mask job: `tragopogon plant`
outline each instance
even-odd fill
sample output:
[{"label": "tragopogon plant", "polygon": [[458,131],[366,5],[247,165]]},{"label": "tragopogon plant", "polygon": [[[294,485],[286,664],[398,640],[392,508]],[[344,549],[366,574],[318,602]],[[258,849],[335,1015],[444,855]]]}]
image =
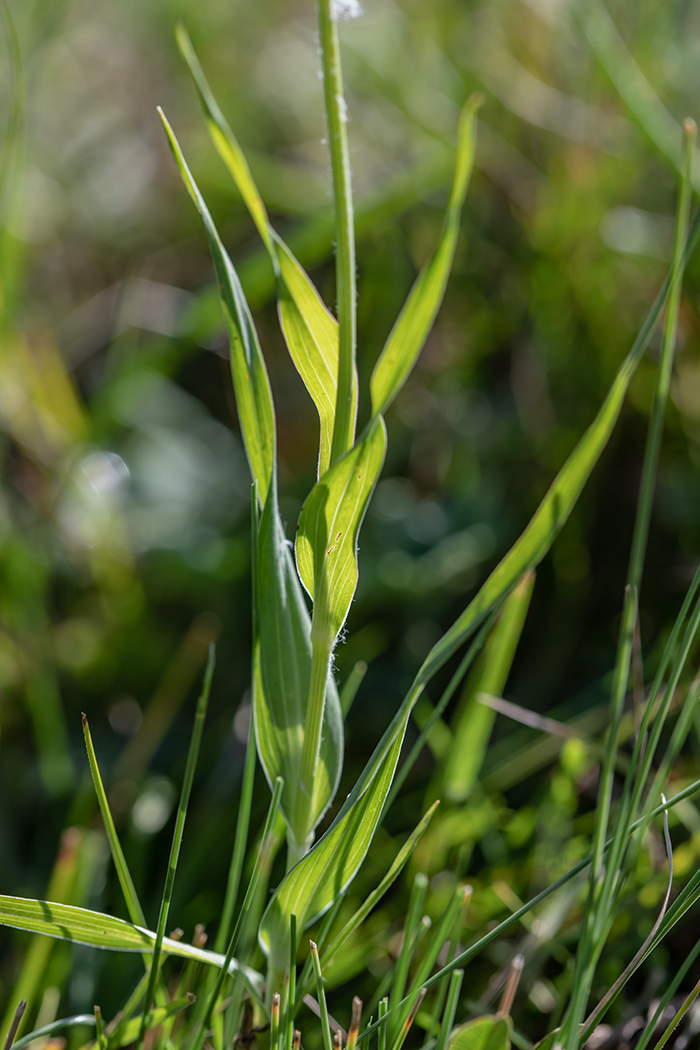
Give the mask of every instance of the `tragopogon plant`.
[{"label": "tragopogon plant", "polygon": [[[336,218],[337,320],[327,308],[309,277],[272,226],[241,149],[208,86],[184,26],[177,28],[178,44],[192,74],[213,141],[248,208],[274,268],[281,330],[290,355],[319,414],[317,480],[303,503],[292,553],[279,512],[275,409],[263,355],[241,284],[169,122],[161,115],[184,183],[203,221],[215,267],[230,344],[233,384],[253,488],[253,645],[251,657],[254,739],[249,742],[240,812],[225,907],[214,953],[164,937],[187,802],[213,668],[213,657],[199,704],[157,932],[149,932],[114,829],[86,723],[85,729],[90,765],[132,923],[68,906],[0,897],[0,921],[39,933],[142,954],[151,971],[131,1006],[143,1005],[137,1023],[103,1039],[96,1013],[100,1046],[122,1047],[191,1005],[185,996],[164,1005],[158,1001],[158,966],[166,953],[213,966],[213,974],[198,1004],[191,1043],[198,1050],[213,1025],[220,1046],[238,1029],[244,987],[270,1023],[272,1050],[293,1050],[295,1008],[315,979],[325,1047],[331,1050],[319,947],[330,960],[400,872],[435,809],[429,809],[380,882],[339,932],[331,928],[336,906],[364,860],[378,826],[398,787],[397,766],[411,710],[434,675],[472,638],[435,711],[442,711],[488,638],[476,673],[481,689],[501,690],[527,610],[535,567],[545,555],[567,519],[615,426],[628,386],[662,310],[668,300],[665,349],[648,457],[616,678],[613,726],[617,727],[629,671],[629,642],[648,524],[648,511],[673,347],[683,266],[700,230],[697,218],[687,239],[693,133],[689,127],[672,271],[597,415],[558,474],[525,531],[427,657],[360,776],[327,829],[316,838],[320,822],[333,803],[343,767],[344,709],[333,671],[333,655],[349,613],[358,580],[358,535],[386,455],[385,414],[411,373],[442,302],[459,234],[460,218],[474,161],[478,97],[466,101],[458,128],[455,170],[439,244],[414,284],[370,376],[370,416],[358,422],[357,327],[352,194],[338,32],[339,2],[318,0],[321,56]],[[595,966],[609,931],[610,917],[631,862],[633,833],[671,805],[647,795],[650,749],[628,776],[611,843],[607,842],[616,740],[611,731],[605,755],[587,915],[578,959],[579,978],[561,1037],[576,1047]],[[427,989],[441,984],[444,995],[435,1006],[439,1050],[444,1050],[455,1015],[463,965],[501,931],[589,863],[591,857],[431,976],[433,968],[469,898],[468,887],[457,888],[410,982],[411,933],[417,932],[426,885],[424,877],[416,879],[390,1000],[381,999],[377,1024],[360,1035],[357,1023],[350,1031],[354,1041],[368,1039],[377,1026],[398,1050]],[[240,907],[236,911],[257,752],[273,795],[253,872]],[[679,616],[652,699],[677,681],[700,620],[695,582]],[[284,820],[287,848],[286,873],[263,911],[258,891],[269,875],[272,831],[278,807]],[[252,915],[267,962],[267,974],[256,973],[237,952]],[[328,912],[306,966],[297,983],[296,948],[303,929]],[[700,893],[697,881],[667,912],[659,938]],[[455,798],[468,790],[479,769],[447,769]],[[656,787],[660,789],[689,725],[690,714],[673,740]],[[646,714],[654,747],[664,719],[650,700]],[[610,846],[612,859],[605,875],[603,855]],[[227,1004],[223,1040],[219,1016]],[[235,979],[224,997],[226,977]]]}]

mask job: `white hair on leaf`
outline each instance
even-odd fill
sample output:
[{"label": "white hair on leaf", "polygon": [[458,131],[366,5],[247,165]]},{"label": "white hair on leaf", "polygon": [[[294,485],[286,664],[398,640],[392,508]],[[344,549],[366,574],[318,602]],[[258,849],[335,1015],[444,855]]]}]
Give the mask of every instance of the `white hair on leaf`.
[{"label": "white hair on leaf", "polygon": [[362,15],[362,9],[359,0],[332,0],[332,12],[335,20],[347,20],[356,18]]}]

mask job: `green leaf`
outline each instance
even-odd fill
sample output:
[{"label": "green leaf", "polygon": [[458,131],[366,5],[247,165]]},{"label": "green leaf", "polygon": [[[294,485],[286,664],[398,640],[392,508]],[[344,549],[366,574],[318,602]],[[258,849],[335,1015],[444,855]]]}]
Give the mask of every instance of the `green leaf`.
[{"label": "green leaf", "polygon": [[300,516],[296,542],[297,565],[303,582],[314,602],[312,640],[332,649],[347,616],[357,584],[357,542],[362,521],[384,460],[386,448],[386,431],[382,417],[372,420],[365,437],[347,453],[318,481],[305,502]]},{"label": "green leaf", "polygon": [[[285,243],[271,227],[266,208],[239,143],[211,92],[184,25],[180,23],[176,30],[177,43],[193,78],[204,113],[207,126],[214,145],[232,177],[270,256],[278,281],[278,295],[280,323],[290,355],[318,411],[320,423],[319,477],[324,474],[330,463],[330,454],[337,396],[338,358],[338,323],[326,307],[313,283]],[[357,406],[357,381],[355,376],[353,397]]]},{"label": "green leaf", "polygon": [[[279,775],[285,780],[281,808],[292,835],[295,798],[299,788],[301,763],[311,672],[310,618],[277,507],[275,487],[262,512],[259,529],[256,574],[256,606],[259,640],[255,661],[254,712],[257,747],[270,786]],[[327,675],[322,736],[312,795],[310,829],[316,826],[335,795],[343,763],[343,720],[338,693],[332,674]]]},{"label": "green leaf", "polygon": [[434,257],[424,268],[417,279],[383,349],[373,373],[370,383],[373,415],[384,414],[406,381],[422,349],[443,299],[454,256],[459,230],[461,212],[473,167],[475,147],[475,114],[482,101],[481,96],[473,95],[466,104],[461,116],[457,152],[457,162],[440,244]]},{"label": "green leaf", "polygon": [[488,744],[496,714],[494,710],[478,702],[477,693],[484,692],[500,697],[505,686],[528,610],[534,582],[534,571],[527,574],[506,600],[492,629],[483,651],[465,685],[454,721],[454,734],[449,755],[442,767],[443,791],[451,801],[464,801],[476,783]]},{"label": "green leaf", "polygon": [[422,688],[468,638],[494,607],[531,569],[535,568],[547,553],[567,520],[581,492],[609,439],[617,420],[631,379],[642,357],[652,326],[647,325],[622,364],[597,415],[559,472],[523,533],[490,575],[475,597],[452,626],[432,648],[418,673],[416,685]]},{"label": "green leaf", "polygon": [[[320,438],[318,476],[322,478],[330,464],[332,437],[336,410],[338,365],[338,324],[323,303],[314,285],[286,245],[275,235],[280,276],[278,295],[280,324],[292,359],[318,411],[320,423]],[[357,403],[357,378],[355,374],[353,394],[355,406]]]},{"label": "green leaf", "polygon": [[[82,908],[53,902],[6,896],[0,896],[0,924],[64,940],[68,940],[101,949],[129,952],[149,952],[153,950],[156,937],[154,933],[117,918]],[[216,966],[222,966],[224,956],[169,938],[163,938],[163,951],[170,955],[174,955]],[[259,994],[262,983],[261,975],[233,960],[230,971],[242,973],[246,980]]]},{"label": "green leaf", "polygon": [[505,1017],[489,1016],[483,1016],[475,1019],[457,1028],[451,1037],[448,1044],[448,1050],[510,1050],[511,1043],[509,1022]]},{"label": "green leaf", "polygon": [[259,942],[269,958],[271,972],[283,970],[288,958],[290,916],[295,914],[299,931],[324,913],[352,881],[366,855],[382,813],[385,800],[393,779],[410,711],[406,709],[393,721],[346,801],[329,829],[281,882],[263,916],[259,932]]},{"label": "green leaf", "polygon": [[222,306],[229,336],[231,355],[231,367],[240,425],[253,480],[258,484],[261,502],[265,504],[271,482],[275,453],[275,421],[271,390],[257,335],[238,276],[222,243],[207,207],[187,165],[176,137],[164,114],[159,110],[173,152],[185,185],[202,218],[214,263]]}]

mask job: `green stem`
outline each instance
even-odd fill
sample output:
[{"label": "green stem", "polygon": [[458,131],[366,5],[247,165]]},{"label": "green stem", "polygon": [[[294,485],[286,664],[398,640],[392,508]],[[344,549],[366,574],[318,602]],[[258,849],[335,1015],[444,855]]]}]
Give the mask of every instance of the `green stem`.
[{"label": "green stem", "polygon": [[312,814],[311,810],[316,770],[319,755],[331,648],[329,643],[312,641],[312,661],[308,703],[304,733],[299,785],[295,802],[294,828],[297,850],[289,852],[292,861],[292,852],[302,851],[296,860],[305,854],[311,829]]},{"label": "green stem", "polygon": [[347,116],[343,88],[338,32],[333,0],[318,0],[318,8],[324,90],[333,183],[336,229],[336,278],[339,331],[339,353],[336,409],[331,452],[331,464],[353,445],[356,419],[355,391],[356,311],[356,272],[354,230],[350,167],[346,127]]}]

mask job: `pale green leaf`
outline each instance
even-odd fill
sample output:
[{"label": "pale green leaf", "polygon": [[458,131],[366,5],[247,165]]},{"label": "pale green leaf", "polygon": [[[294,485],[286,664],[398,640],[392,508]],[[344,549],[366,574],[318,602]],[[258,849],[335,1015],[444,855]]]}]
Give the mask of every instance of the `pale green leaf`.
[{"label": "pale green leaf", "polygon": [[[281,809],[291,831],[296,793],[299,789],[301,763],[311,672],[310,618],[277,507],[275,487],[262,512],[258,536],[256,574],[256,607],[259,643],[255,661],[254,714],[258,752],[270,786],[279,775],[284,779]],[[336,684],[329,672],[326,688],[322,737],[313,788],[309,830],[316,826],[335,795],[343,763],[343,719]]]},{"label": "pale green leaf", "polygon": [[464,107],[460,123],[456,167],[440,244],[434,257],[424,268],[417,279],[381,353],[371,379],[372,412],[376,415],[384,413],[401,389],[413,368],[428,335],[443,299],[454,256],[459,230],[461,212],[473,167],[475,146],[475,113],[481,102],[480,96],[472,96]]},{"label": "pale green leaf", "polygon": [[[129,952],[152,952],[157,935],[118,918],[74,906],[45,901],[6,896],[0,896],[0,924],[64,940],[72,941],[101,949]],[[181,941],[163,938],[163,949],[165,953],[220,967],[224,961],[223,955],[198,948]],[[249,984],[259,993],[262,983],[262,976],[233,959],[230,970],[242,973]]]},{"label": "pale green leaf", "polygon": [[453,721],[454,733],[449,754],[442,767],[442,790],[451,801],[464,801],[476,783],[488,745],[496,714],[494,710],[478,702],[476,694],[483,692],[500,696],[504,689],[524,624],[534,583],[534,572],[527,574],[506,600],[486,642],[484,649],[466,683]]},{"label": "pale green leaf", "polygon": [[495,1016],[483,1016],[475,1019],[457,1028],[453,1033],[448,1044],[448,1050],[510,1050],[511,1043],[510,1036],[510,1026],[507,1018]]},{"label": "pale green leaf", "polygon": [[[242,149],[210,89],[184,26],[180,22],[176,32],[178,45],[193,78],[213,143],[233,179],[267,249],[277,276],[280,323],[290,355],[319,413],[320,427],[319,476],[324,474],[330,463],[330,453],[337,395],[338,357],[338,326],[309,277],[282,239],[272,230],[265,205],[255,183]],[[355,375],[353,396],[355,407],[357,403],[357,379]]]},{"label": "pale green leaf", "polygon": [[523,533],[488,578],[477,594],[454,624],[432,648],[419,671],[415,684],[421,689],[467,639],[495,606],[532,569],[536,567],[549,550],[573,509],[583,488],[608,441],[617,420],[632,376],[642,356],[650,328],[646,328],[644,339],[640,336],[622,364],[596,417],[559,472]]},{"label": "pale green leaf", "polygon": [[238,276],[224,247],[202,196],[190,172],[173,131],[163,113],[159,111],[184,183],[202,218],[210,248],[218,281],[220,297],[230,341],[232,374],[240,425],[253,480],[257,481],[261,502],[265,503],[271,482],[275,452],[275,421],[271,390],[257,335]]},{"label": "pale green leaf", "polygon": [[396,717],[380,742],[361,776],[329,829],[282,881],[269,904],[260,926],[259,940],[269,959],[270,970],[282,970],[288,958],[290,917],[295,914],[298,930],[302,929],[326,911],[351,882],[362,864],[379,822],[396,767],[410,710],[405,704],[400,717]]},{"label": "pale green leaf", "polygon": [[305,502],[300,516],[296,542],[296,557],[300,576],[314,603],[313,640],[332,648],[347,616],[358,583],[357,546],[360,527],[384,460],[386,445],[386,431],[382,417],[377,417],[372,422],[365,436],[318,481]]}]

